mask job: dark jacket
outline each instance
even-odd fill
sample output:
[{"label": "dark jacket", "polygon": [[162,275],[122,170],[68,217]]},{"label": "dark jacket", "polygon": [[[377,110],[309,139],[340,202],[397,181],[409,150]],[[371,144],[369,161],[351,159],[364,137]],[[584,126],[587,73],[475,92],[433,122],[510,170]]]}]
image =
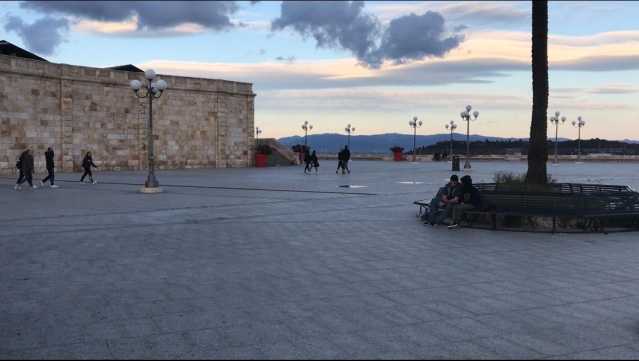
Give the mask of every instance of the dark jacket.
[{"label": "dark jacket", "polygon": [[344,155],[344,150],[341,150],[338,154],[338,159],[340,162],[345,160]]},{"label": "dark jacket", "polygon": [[83,160],[82,163],[82,167],[85,169],[89,169],[92,167],[97,168],[97,167],[93,162],[92,157],[88,155],[86,155]]},{"label": "dark jacket", "polygon": [[310,154],[307,149],[307,151],[304,152],[304,161],[305,163],[309,163],[311,162],[311,158]]},{"label": "dark jacket", "polygon": [[471,185],[466,185],[462,187],[461,192],[460,202],[466,204],[470,204],[476,208],[481,208],[481,198],[479,190],[475,187]]},{"label": "dark jacket", "polygon": [[310,158],[310,162],[316,167],[320,166],[319,165],[319,163],[317,155],[316,155],[315,151],[311,154]]},{"label": "dark jacket", "polygon": [[32,174],[34,170],[34,160],[33,156],[25,151],[21,154],[20,159],[20,163],[21,167],[20,169],[23,174],[28,175]]},{"label": "dark jacket", "polygon": [[344,149],[343,152],[344,153],[343,156],[344,157],[343,160],[345,161],[349,161],[351,156],[350,151],[348,149]]},{"label": "dark jacket", "polygon": [[45,152],[46,168],[49,169],[54,169],[54,151],[52,150],[48,150]]}]

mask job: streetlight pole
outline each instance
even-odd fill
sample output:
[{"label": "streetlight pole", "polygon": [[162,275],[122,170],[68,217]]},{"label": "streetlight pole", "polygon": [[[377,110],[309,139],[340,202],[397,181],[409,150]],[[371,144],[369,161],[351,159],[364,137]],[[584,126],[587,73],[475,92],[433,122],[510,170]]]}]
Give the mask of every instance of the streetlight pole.
[{"label": "streetlight pole", "polygon": [[[148,132],[147,136],[148,146],[148,174],[143,191],[151,193],[162,192],[159,187],[159,183],[156,178],[155,173],[154,141],[153,132],[153,115],[152,110],[153,100],[160,98],[163,92],[168,86],[165,80],[157,79],[155,71],[150,69],[145,72],[146,83],[142,84],[139,80],[132,80],[129,85],[139,99],[148,98],[149,115],[148,120]],[[140,89],[144,89],[144,92],[140,92]]]},{"label": "streetlight pole", "polygon": [[306,120],[302,126],[302,128],[305,132],[305,147],[307,147],[307,142],[308,132],[313,129],[313,126],[309,124],[308,120],[307,122]]},{"label": "streetlight pole", "polygon": [[262,133],[262,129],[261,129],[258,127],[255,128],[256,138],[256,145],[259,145],[259,135]]},{"label": "streetlight pole", "polygon": [[476,120],[479,114],[479,113],[476,109],[471,115],[472,105],[467,105],[464,112],[463,110],[460,114],[462,120],[467,122],[467,126],[466,149],[466,158],[464,166],[464,169],[471,169],[470,158],[470,124],[471,120]]},{"label": "streetlight pole", "polygon": [[578,115],[577,121],[572,121],[572,125],[578,128],[578,155],[577,162],[580,163],[581,161],[581,128],[585,126],[585,122],[580,115],[579,117]]},{"label": "streetlight pole", "polygon": [[413,128],[414,133],[413,152],[413,162],[417,161],[416,160],[416,131],[417,127],[421,127],[423,123],[421,122],[423,121],[418,121],[418,119],[415,115],[411,121],[409,121],[409,125]]},{"label": "streetlight pole", "polygon": [[452,161],[453,155],[453,141],[454,143],[453,134],[454,130],[458,127],[456,123],[452,120],[447,124],[446,123],[445,128],[450,130],[450,151],[449,156]]},{"label": "streetlight pole", "polygon": [[566,119],[565,115],[560,117],[560,112],[556,111],[554,115],[550,118],[550,122],[554,124],[556,129],[554,149],[554,164],[557,165],[558,163],[558,129],[560,121],[563,123],[567,120]]},{"label": "streetlight pole", "polygon": [[345,129],[345,130],[348,134],[347,143],[347,145],[350,149],[350,141],[351,133],[355,131],[355,128],[350,126],[352,125],[350,124],[349,123]]}]

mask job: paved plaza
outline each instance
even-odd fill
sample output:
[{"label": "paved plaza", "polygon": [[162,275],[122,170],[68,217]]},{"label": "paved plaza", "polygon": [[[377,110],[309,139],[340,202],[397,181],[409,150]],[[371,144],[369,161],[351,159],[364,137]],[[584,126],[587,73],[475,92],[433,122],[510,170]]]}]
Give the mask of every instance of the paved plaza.
[{"label": "paved plaza", "polygon": [[[322,161],[320,175],[304,175],[301,167],[164,171],[157,173],[166,193],[153,195],[138,193],[145,172],[97,173],[98,185],[78,184],[79,174],[58,174],[60,189],[13,190],[13,179],[0,178],[0,358],[20,359],[37,358],[313,358],[393,358],[556,359],[575,358],[639,358],[639,234],[537,234],[461,229],[432,228],[417,221],[413,200],[431,197],[450,175],[448,163],[428,163],[355,161],[352,175],[334,175],[335,162]],[[560,181],[626,184],[639,188],[636,163],[569,163],[548,169]],[[495,170],[525,171],[523,162],[476,162],[470,173],[476,182],[490,181]]]}]

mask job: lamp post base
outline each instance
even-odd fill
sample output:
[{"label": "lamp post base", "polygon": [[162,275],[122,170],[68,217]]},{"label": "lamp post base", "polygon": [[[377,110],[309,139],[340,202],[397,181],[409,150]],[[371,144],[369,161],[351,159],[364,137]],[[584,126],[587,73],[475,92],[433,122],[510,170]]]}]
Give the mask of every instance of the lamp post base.
[{"label": "lamp post base", "polygon": [[464,164],[464,169],[470,169],[472,168],[469,160],[466,160]]},{"label": "lamp post base", "polygon": [[163,191],[163,189],[159,187],[145,187],[147,186],[140,188],[140,192],[146,194],[151,194],[162,193]]}]

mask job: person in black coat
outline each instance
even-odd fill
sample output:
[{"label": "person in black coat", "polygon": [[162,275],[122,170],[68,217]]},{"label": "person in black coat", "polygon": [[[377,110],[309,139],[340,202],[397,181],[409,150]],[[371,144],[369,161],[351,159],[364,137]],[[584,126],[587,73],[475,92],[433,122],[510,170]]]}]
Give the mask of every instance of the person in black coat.
[{"label": "person in black coat", "polygon": [[98,168],[94,163],[92,159],[92,155],[90,151],[88,152],[87,152],[82,162],[82,166],[84,170],[84,174],[81,178],[81,182],[84,182],[85,177],[88,175],[89,179],[92,184],[96,184],[97,182],[93,180],[92,174],[91,167]]},{"label": "person in black coat", "polygon": [[308,148],[305,148],[304,151],[304,160],[305,166],[304,173],[310,172],[312,168],[311,163],[311,156]]},{"label": "person in black coat", "polygon": [[313,151],[310,157],[312,170],[314,167],[317,175],[318,172],[319,166],[318,156],[317,158],[316,151]]},{"label": "person in black coat", "polygon": [[344,151],[343,149],[339,151],[338,156],[338,163],[337,168],[335,173],[338,174],[339,170],[342,169],[342,173],[344,173],[344,163],[343,165],[344,157]]},{"label": "person in black coat", "polygon": [[343,174],[345,169],[350,175],[349,163],[351,156],[350,150],[349,150],[348,146],[345,146],[344,150],[343,161],[343,166],[342,170]]},{"label": "person in black coat", "polygon": [[21,189],[21,184],[27,181],[30,187],[34,189],[38,188],[33,184],[32,180],[34,169],[34,159],[30,149],[26,149],[20,156],[17,164],[16,165],[19,170],[19,176],[14,189],[19,190]]},{"label": "person in black coat", "polygon": [[48,173],[47,177],[42,180],[41,181],[41,185],[44,186],[44,185],[48,180],[50,183],[50,187],[53,188],[58,188],[58,187],[55,183],[55,179],[54,170],[55,166],[54,161],[54,156],[55,158],[54,152],[50,146],[45,153],[46,167]]}]

